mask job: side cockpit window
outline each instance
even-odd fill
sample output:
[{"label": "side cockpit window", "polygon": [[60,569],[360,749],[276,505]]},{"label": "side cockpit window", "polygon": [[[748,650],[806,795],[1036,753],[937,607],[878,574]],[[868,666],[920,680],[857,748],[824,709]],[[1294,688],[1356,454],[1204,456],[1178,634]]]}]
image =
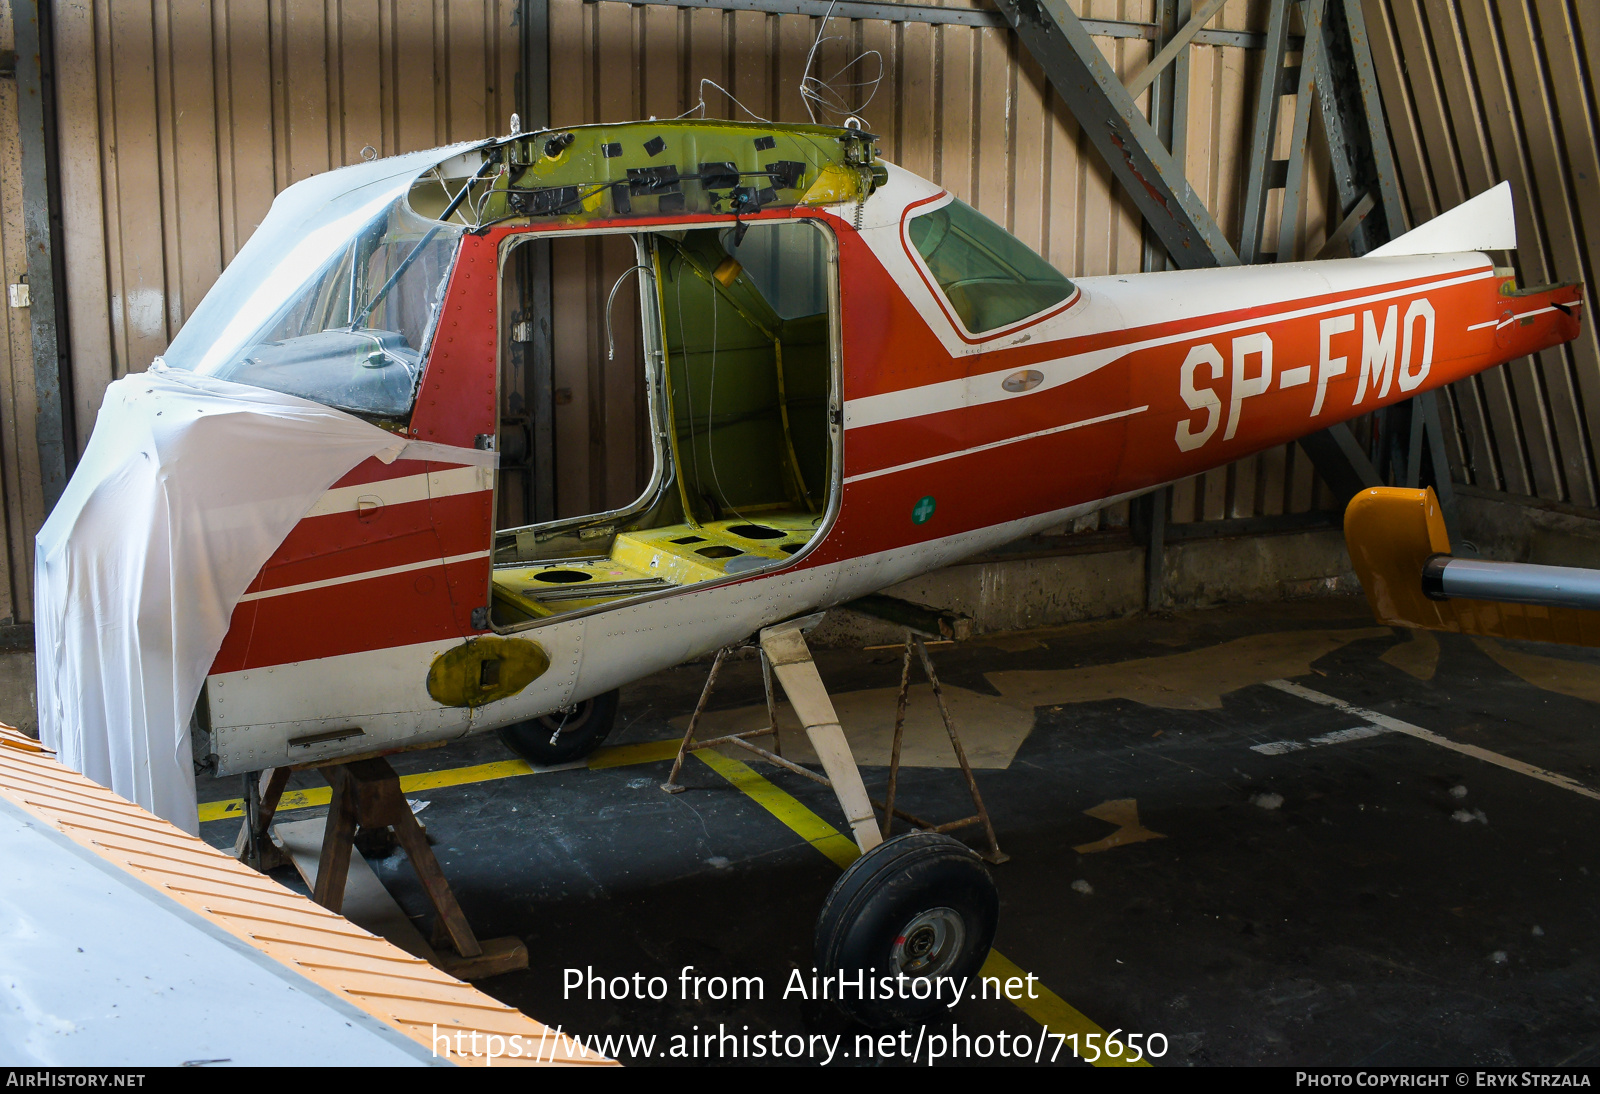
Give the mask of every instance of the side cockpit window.
[{"label": "side cockpit window", "polygon": [[1074,291],[1073,283],[1020,241],[962,201],[956,200],[909,221],[908,236],[967,330],[976,334],[1004,327],[1045,310],[1068,298]]}]

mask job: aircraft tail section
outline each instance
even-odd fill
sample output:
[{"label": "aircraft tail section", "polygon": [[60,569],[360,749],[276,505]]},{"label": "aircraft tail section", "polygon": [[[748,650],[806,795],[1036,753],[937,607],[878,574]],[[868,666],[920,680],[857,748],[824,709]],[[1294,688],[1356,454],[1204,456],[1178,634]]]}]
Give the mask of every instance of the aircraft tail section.
[{"label": "aircraft tail section", "polygon": [[1508,180],[1369,252],[1365,257],[1389,257],[1479,251],[1513,250],[1518,247],[1511,185]]}]

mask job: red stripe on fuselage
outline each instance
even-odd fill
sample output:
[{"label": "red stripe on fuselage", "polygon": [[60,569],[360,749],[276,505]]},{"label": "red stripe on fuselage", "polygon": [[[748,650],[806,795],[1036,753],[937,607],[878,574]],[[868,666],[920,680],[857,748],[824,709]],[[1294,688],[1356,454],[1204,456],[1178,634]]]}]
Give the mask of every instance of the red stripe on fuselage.
[{"label": "red stripe on fuselage", "polygon": [[[1280,368],[1317,362],[1321,348],[1314,342],[1323,314],[1301,315],[1306,310],[1335,314],[1350,302],[1393,293],[1401,304],[1412,296],[1428,296],[1450,305],[1483,310],[1496,294],[1489,278],[1438,289],[1432,287],[1465,276],[1461,270],[1447,274],[1378,284],[1254,308],[1242,308],[1189,319],[1095,334],[1045,344],[1056,352],[1043,356],[1033,351],[1031,364],[1045,365],[1096,350],[1128,346],[1128,353],[1073,381],[1038,391],[900,420],[852,427],[848,434],[846,478],[877,471],[1147,404],[1163,412],[1177,397],[1176,381],[1152,389],[1138,380],[1151,368],[1177,367],[1192,345],[1213,340],[1226,347],[1232,338],[1256,331],[1289,330],[1301,336],[1281,349],[1274,362]],[[1003,367],[975,367],[969,375],[998,385],[1016,360]],[[1172,338],[1166,345],[1132,349],[1143,342]],[[1353,307],[1385,311],[1390,301]],[[1348,369],[1345,378],[1353,390],[1355,380]],[[1218,335],[1217,328],[1234,328]]]},{"label": "red stripe on fuselage", "polygon": [[354,575],[410,563],[488,550],[485,528],[489,520],[493,494],[489,490],[387,505],[367,517],[351,511],[308,518],[298,523],[249,588],[252,593]]},{"label": "red stripe on fuselage", "polygon": [[416,570],[241,603],[235,611],[229,633],[210,671],[216,674],[431,641],[454,641],[468,632],[471,609],[485,602],[489,576],[488,558]]}]

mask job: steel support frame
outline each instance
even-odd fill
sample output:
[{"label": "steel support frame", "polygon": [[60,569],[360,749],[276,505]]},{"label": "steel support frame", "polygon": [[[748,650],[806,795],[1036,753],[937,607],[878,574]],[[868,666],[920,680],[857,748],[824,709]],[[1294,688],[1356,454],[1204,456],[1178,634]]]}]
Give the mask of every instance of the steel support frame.
[{"label": "steel support frame", "polygon": [[[1320,106],[1342,220],[1355,216],[1353,223],[1339,225],[1348,236],[1353,254],[1360,255],[1404,230],[1404,218],[1376,80],[1358,0],[1272,0],[1254,122],[1239,255],[1246,262],[1292,260],[1293,252],[1265,253],[1261,248],[1268,192],[1279,187],[1285,189],[1284,215],[1280,223],[1280,239],[1296,235],[1293,218],[1302,188],[1313,88]],[[1291,92],[1297,95],[1295,126],[1286,160],[1273,158],[1281,98]],[[1301,65],[1285,68],[1286,56],[1297,48],[1289,37],[1291,11],[1299,4],[1308,34],[1300,49]],[[1354,81],[1334,79],[1336,73],[1356,76]]]},{"label": "steel support frame", "polygon": [[[553,520],[556,514],[555,473],[554,386],[552,335],[552,246],[549,240],[536,240],[520,246],[524,289],[522,319],[531,324],[531,337],[521,354],[524,388],[528,393],[529,443],[525,481],[525,520],[536,524]],[[521,0],[517,12],[520,60],[517,93],[521,131],[529,132],[547,128],[550,123],[550,69],[549,0]]]},{"label": "steel support frame", "polygon": [[[1408,229],[1360,0],[1326,0],[1316,87],[1329,140],[1339,206],[1344,219],[1336,233],[1348,232],[1351,255],[1360,256]],[[1454,485],[1444,445],[1438,392],[1427,392],[1410,400],[1406,465],[1395,469],[1394,480],[1414,487],[1421,482],[1422,450],[1427,451],[1441,514],[1453,539],[1460,539]],[[1381,413],[1380,432],[1394,432],[1408,413],[1397,407]],[[1353,74],[1355,80],[1335,81],[1334,72]]]},{"label": "steel support frame", "polygon": [[[872,20],[893,23],[919,23],[1007,29],[1011,24],[998,12],[981,8],[947,7],[895,2],[862,2],[858,0],[688,0],[604,0],[628,4],[722,11],[752,11],[771,14],[803,15],[815,18],[829,17],[850,20]],[[1091,35],[1102,37],[1154,40],[1160,36],[1155,23],[1124,20],[1082,19],[1082,25]],[[1251,31],[1201,29],[1192,37],[1195,44],[1257,49],[1262,47],[1263,35]],[[584,0],[593,4],[601,0]]]},{"label": "steel support frame", "polygon": [[[1247,263],[1293,260],[1300,200],[1304,182],[1313,90],[1333,86],[1332,71],[1325,53],[1327,0],[1271,0],[1253,122],[1241,222],[1240,259]],[[1340,423],[1299,442],[1322,478],[1341,500],[1347,500],[1362,489],[1382,483],[1377,470],[1347,424]],[[1344,136],[1345,120],[1333,98],[1323,95],[1324,127],[1335,162],[1355,151]],[[1296,97],[1294,124],[1286,159],[1275,157],[1282,99],[1291,93]],[[1274,188],[1283,191],[1276,252],[1266,252],[1262,247],[1269,196]],[[1298,65],[1286,68],[1292,12],[1300,5],[1305,32]],[[1346,181],[1339,188],[1341,210],[1353,207],[1345,203],[1345,188],[1353,186],[1353,171],[1336,167],[1336,174]]]},{"label": "steel support frame", "polygon": [[1238,264],[1238,259],[1216,222],[1189,183],[1181,163],[1160,140],[1152,123],[1126,90],[1086,28],[1063,0],[997,0],[997,5],[1074,114],[1080,126],[1139,208],[1141,214],[1179,269]]},{"label": "steel support frame", "polygon": [[22,215],[30,302],[29,315],[36,406],[35,429],[44,504],[47,514],[59,499],[76,460],[76,446],[67,442],[72,436],[70,359],[61,332],[66,330],[65,270],[60,260],[61,217],[55,135],[55,89],[49,4],[31,0],[11,0],[15,45],[18,112],[22,179]]},{"label": "steel support frame", "polygon": [[[1187,14],[1174,22],[1166,13],[1167,7],[1164,3],[1158,6],[1156,20],[1156,52],[1150,63],[1125,86],[1130,94],[1136,97],[1146,88],[1172,63],[1179,60],[1187,61],[1187,46],[1203,32],[1204,26],[1225,4],[1228,0],[1204,0],[1204,6],[1198,11],[1189,12],[1192,5],[1186,4],[1182,6]],[[1173,32],[1173,26],[1181,28]]]},{"label": "steel support frame", "polygon": [[[1065,0],[997,0],[997,5],[1138,206],[1146,221],[1145,270],[1161,268],[1152,249],[1157,240],[1178,267],[1187,268],[1294,259],[1293,246],[1280,241],[1279,254],[1267,254],[1261,248],[1269,191],[1284,190],[1279,241],[1296,239],[1314,99],[1319,103],[1333,161],[1342,222],[1337,231],[1359,256],[1403,230],[1404,215],[1359,0],[1271,0],[1246,186],[1240,249],[1233,252],[1183,176],[1182,128],[1172,129],[1172,117],[1182,118],[1185,50],[1162,53],[1179,34],[1191,31],[1192,0],[1157,0],[1155,74],[1135,77],[1136,89],[1149,82],[1152,95],[1148,119],[1137,107]],[[1300,442],[1326,483],[1344,500],[1383,481],[1372,459],[1342,422]],[[1430,392],[1413,400],[1412,434],[1400,472],[1407,480],[1418,478],[1426,444],[1446,521],[1453,523],[1453,495],[1439,431],[1436,397]],[[1294,127],[1286,159],[1275,158],[1280,103],[1286,94],[1296,94]],[[1151,537],[1147,594],[1153,604],[1159,598],[1159,540]],[[1297,41],[1291,36],[1293,11],[1299,7],[1305,37]],[[1379,421],[1380,437],[1396,423],[1390,414]],[[1301,64],[1285,66],[1289,53],[1300,50]]]},{"label": "steel support frame", "polygon": [[[1148,69],[1137,77],[1131,87],[1148,86],[1150,95],[1150,120],[1156,136],[1177,165],[1186,162],[1188,101],[1189,53],[1185,47],[1169,55],[1170,46],[1195,38],[1193,0],[1156,0],[1154,15],[1158,32],[1154,45],[1156,55]],[[1164,604],[1165,525],[1171,490],[1163,486],[1142,499],[1143,517],[1141,523],[1145,541],[1145,610],[1158,611]],[[1169,258],[1158,237],[1147,221],[1144,230],[1142,267],[1146,272],[1168,269]],[[1206,0],[1206,11],[1215,12],[1215,4]]]},{"label": "steel support frame", "polygon": [[[1292,242],[1298,235],[1298,212],[1306,174],[1306,157],[1313,98],[1320,104],[1341,220],[1319,258],[1345,241],[1356,257],[1404,231],[1404,214],[1359,0],[1271,0],[1261,80],[1258,91],[1242,220],[1240,258],[1246,262],[1295,260]],[[1420,474],[1422,444],[1428,443],[1437,493],[1448,525],[1454,527],[1455,508],[1448,463],[1444,458],[1435,393],[1417,396],[1408,407],[1377,412],[1379,458],[1376,464],[1345,423],[1300,441],[1323,478],[1342,500],[1385,481],[1384,470],[1393,461],[1396,481],[1415,482]],[[1282,97],[1296,95],[1295,119],[1285,160],[1274,157]],[[1268,198],[1274,188],[1283,192],[1276,254],[1262,249]],[[1298,65],[1286,67],[1292,13],[1298,6],[1305,34]],[[1386,460],[1395,430],[1409,427],[1408,459]]]},{"label": "steel support frame", "polygon": [[[1323,26],[1324,62],[1317,71],[1317,90],[1330,145],[1338,202],[1345,218],[1357,217],[1350,231],[1351,254],[1359,256],[1405,231],[1406,222],[1380,94],[1359,0],[1327,0]],[[1334,80],[1335,72],[1354,74],[1355,82]],[[1363,202],[1369,205],[1367,213],[1358,211]],[[1374,208],[1381,216],[1369,215]]]}]

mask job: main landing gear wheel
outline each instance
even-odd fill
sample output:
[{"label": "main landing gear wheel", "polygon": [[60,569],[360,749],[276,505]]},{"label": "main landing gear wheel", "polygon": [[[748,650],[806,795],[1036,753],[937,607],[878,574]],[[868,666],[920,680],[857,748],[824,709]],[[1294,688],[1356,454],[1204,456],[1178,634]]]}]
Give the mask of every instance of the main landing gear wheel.
[{"label": "main landing gear wheel", "polygon": [[551,765],[575,761],[588,755],[602,743],[613,727],[618,706],[619,692],[613,690],[575,704],[571,707],[502,728],[497,731],[502,742],[515,753],[535,765]]},{"label": "main landing gear wheel", "polygon": [[[848,868],[826,899],[818,919],[815,944],[816,968],[837,983],[841,972],[853,983],[858,973],[876,982],[903,975],[909,990],[911,980],[928,979],[917,991],[896,991],[890,998],[875,998],[865,989],[859,998],[842,998],[837,1005],[850,1017],[872,1028],[888,1028],[912,1023],[946,1007],[951,1000],[948,980],[942,993],[932,990],[944,976],[959,984],[978,973],[990,950],[998,918],[998,891],[978,854],[948,835],[917,831],[890,839],[862,856]],[[903,998],[922,993],[926,998]]]}]

